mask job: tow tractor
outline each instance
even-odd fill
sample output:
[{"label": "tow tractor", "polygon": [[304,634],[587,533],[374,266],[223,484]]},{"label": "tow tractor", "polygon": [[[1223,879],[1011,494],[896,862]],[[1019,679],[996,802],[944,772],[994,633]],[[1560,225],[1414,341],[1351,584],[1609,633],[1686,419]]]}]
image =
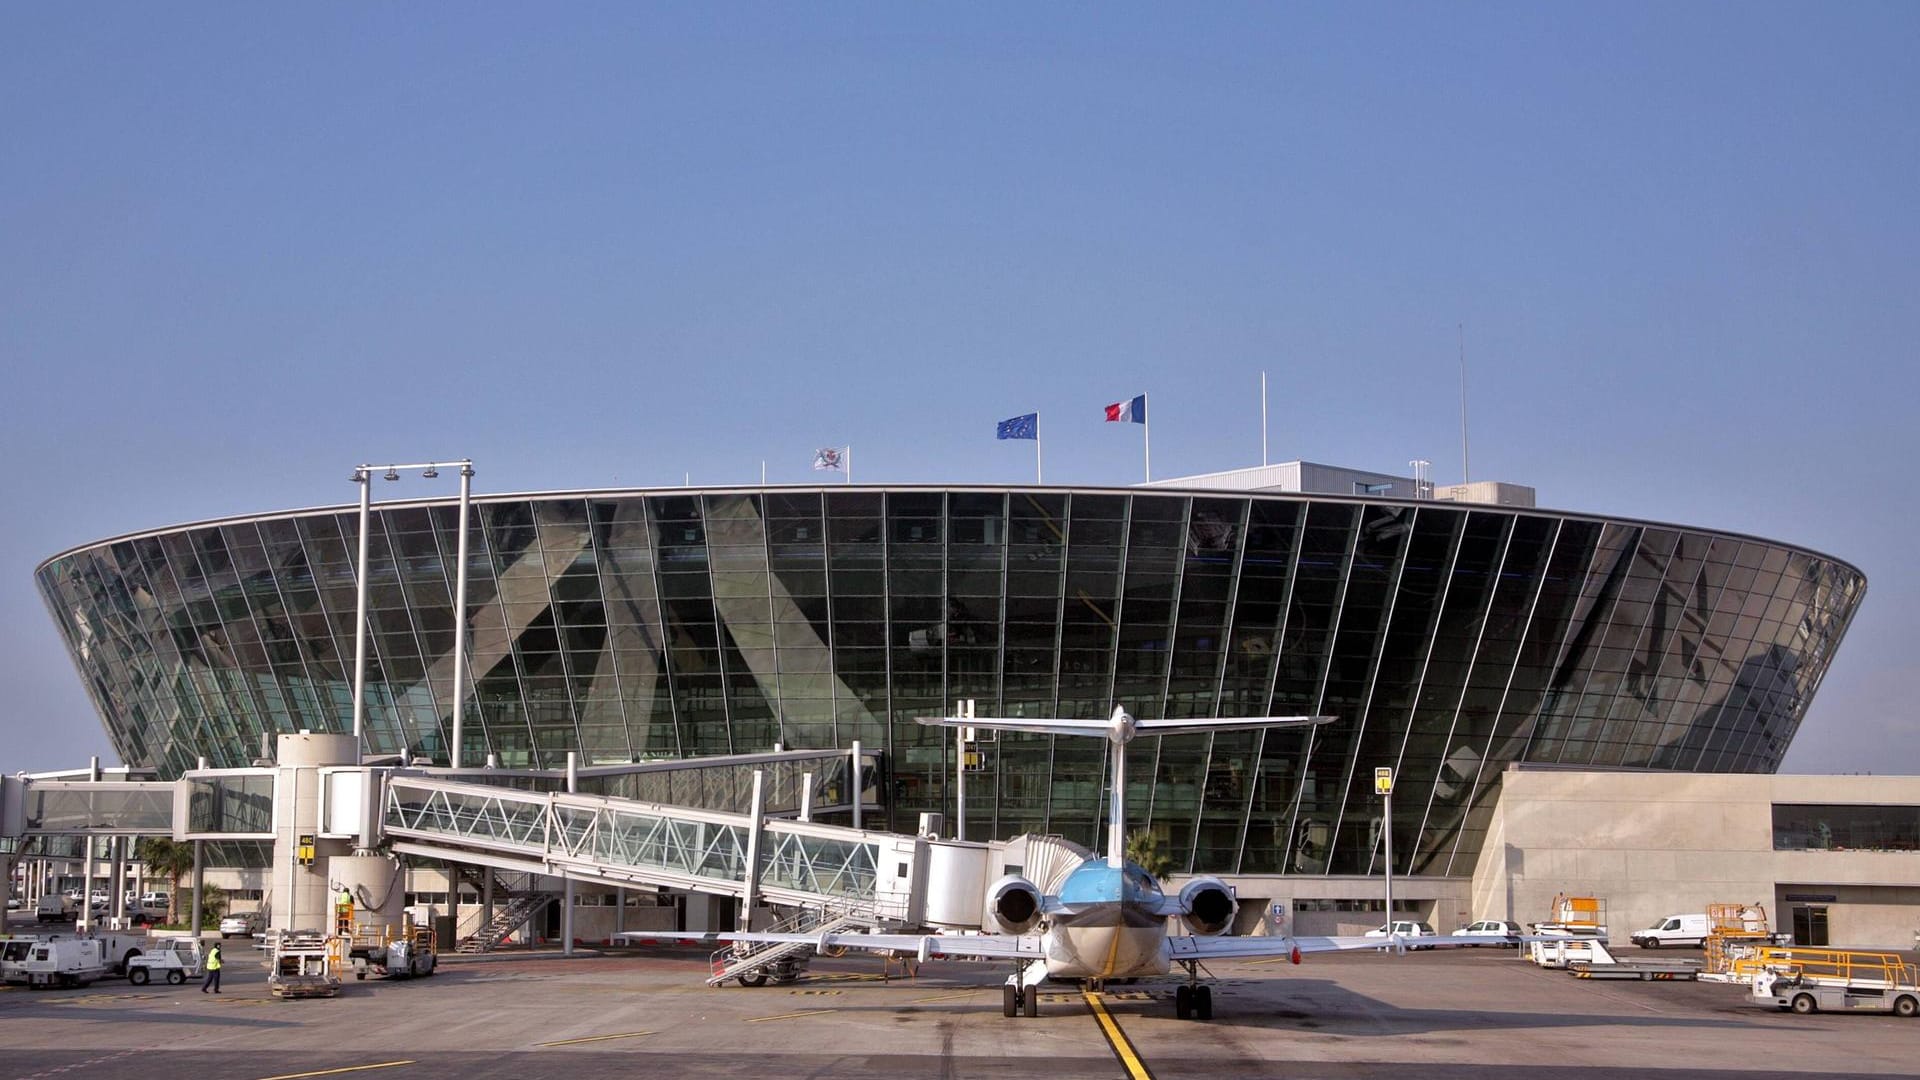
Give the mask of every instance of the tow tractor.
[{"label": "tow tractor", "polygon": [[171,985],[179,985],[202,974],[203,957],[197,935],[157,939],[151,943],[150,950],[127,961],[127,979],[134,985],[146,985],[158,975]]},{"label": "tow tractor", "polygon": [[1760,965],[1752,977],[1751,1001],[1800,1014],[1843,1010],[1888,1012],[1908,1018],[1920,1015],[1920,972],[1896,953],[1804,948],[1763,948],[1750,963]]},{"label": "tow tractor", "polygon": [[363,980],[371,973],[393,979],[432,976],[437,968],[437,945],[434,933],[430,927],[416,927],[408,919],[398,926],[363,924],[354,931],[347,948],[349,963],[357,980]]}]

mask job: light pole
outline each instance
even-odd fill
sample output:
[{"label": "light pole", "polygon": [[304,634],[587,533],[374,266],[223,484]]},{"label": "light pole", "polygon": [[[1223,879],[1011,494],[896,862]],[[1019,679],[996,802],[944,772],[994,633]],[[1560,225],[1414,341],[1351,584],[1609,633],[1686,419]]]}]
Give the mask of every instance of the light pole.
[{"label": "light pole", "polygon": [[1385,896],[1387,937],[1393,941],[1395,917],[1393,901],[1392,873],[1391,796],[1394,778],[1393,768],[1388,767],[1375,768],[1375,781],[1376,793],[1382,796],[1384,810],[1383,833],[1385,844]]},{"label": "light pole", "polygon": [[398,481],[402,470],[419,470],[423,478],[437,478],[439,467],[459,467],[460,485],[454,620],[455,624],[451,768],[460,768],[466,676],[466,599],[468,568],[468,543],[471,479],[474,474],[470,458],[453,461],[357,466],[351,480],[360,485],[358,550],[356,563],[357,593],[352,724],[357,756],[362,753],[365,706],[365,670],[369,588],[370,491],[373,472],[380,469],[387,481]]}]

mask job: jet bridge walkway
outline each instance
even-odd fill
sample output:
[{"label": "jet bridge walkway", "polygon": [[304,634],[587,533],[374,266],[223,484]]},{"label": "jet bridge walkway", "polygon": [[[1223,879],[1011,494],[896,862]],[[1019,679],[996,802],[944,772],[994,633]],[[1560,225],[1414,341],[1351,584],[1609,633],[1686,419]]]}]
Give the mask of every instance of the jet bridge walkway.
[{"label": "jet bridge walkway", "polygon": [[830,825],[592,795],[526,791],[395,772],[386,781],[379,825],[396,852],[622,886],[641,885],[685,889],[798,908],[833,909],[869,925],[918,923],[922,912],[926,841],[919,838]]}]

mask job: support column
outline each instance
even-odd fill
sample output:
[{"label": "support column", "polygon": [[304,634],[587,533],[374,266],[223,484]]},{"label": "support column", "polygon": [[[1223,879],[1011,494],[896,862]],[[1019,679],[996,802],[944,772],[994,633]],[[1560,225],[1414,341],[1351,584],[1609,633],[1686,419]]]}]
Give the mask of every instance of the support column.
[{"label": "support column", "polygon": [[83,880],[78,927],[81,932],[89,931],[93,928],[92,903],[94,872],[94,839],[91,835],[82,838],[83,862]]},{"label": "support column", "polygon": [[852,824],[855,829],[862,828],[862,787],[861,774],[862,749],[860,740],[854,740],[851,744],[851,756],[848,776],[852,802]]},{"label": "support column", "polygon": [[[495,871],[491,866],[481,866],[483,877],[481,890],[483,911],[480,925],[482,929],[491,925],[494,917],[494,893]],[[456,939],[458,936],[458,927],[456,923],[455,932]]]},{"label": "support column", "polygon": [[202,928],[202,895],[204,884],[203,841],[195,839],[193,846],[192,890],[190,903],[189,930],[196,938],[200,936]]},{"label": "support column", "polygon": [[764,772],[756,769],[752,775],[751,796],[744,873],[744,888],[737,924],[738,931],[750,931],[752,910],[756,900],[760,844],[764,813]]},{"label": "support column", "polygon": [[109,839],[109,846],[111,855],[110,874],[111,879],[109,908],[112,918],[110,925],[119,928],[125,928],[126,909],[125,898],[127,837],[116,836]]},{"label": "support column", "polygon": [[[574,956],[574,918],[575,886],[572,878],[566,877],[563,901],[564,905],[561,922],[563,941],[562,955],[566,957]],[[567,790],[569,794],[577,793],[578,775],[578,754],[569,750],[566,761],[566,776]]]}]

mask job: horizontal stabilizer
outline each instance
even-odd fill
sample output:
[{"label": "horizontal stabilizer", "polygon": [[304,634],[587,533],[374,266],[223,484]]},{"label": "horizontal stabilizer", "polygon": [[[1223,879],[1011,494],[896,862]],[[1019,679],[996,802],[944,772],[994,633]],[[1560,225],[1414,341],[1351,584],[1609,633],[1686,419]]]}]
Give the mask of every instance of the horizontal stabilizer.
[{"label": "horizontal stabilizer", "polygon": [[1238,731],[1313,726],[1333,721],[1333,716],[1296,716],[1140,719],[1124,715],[1114,719],[1026,718],[990,717],[915,717],[921,725],[1061,735],[1077,735],[1114,738],[1119,732],[1119,741],[1127,741],[1137,734],[1165,735]]},{"label": "horizontal stabilizer", "polygon": [[1108,720],[1076,719],[963,717],[915,717],[920,724],[928,726],[965,727],[1044,734],[1107,736],[1111,726]]},{"label": "horizontal stabilizer", "polygon": [[1142,734],[1164,734],[1253,730],[1274,728],[1315,726],[1333,721],[1334,716],[1291,716],[1281,717],[1174,718],[1141,720],[1135,722],[1136,731]]}]

